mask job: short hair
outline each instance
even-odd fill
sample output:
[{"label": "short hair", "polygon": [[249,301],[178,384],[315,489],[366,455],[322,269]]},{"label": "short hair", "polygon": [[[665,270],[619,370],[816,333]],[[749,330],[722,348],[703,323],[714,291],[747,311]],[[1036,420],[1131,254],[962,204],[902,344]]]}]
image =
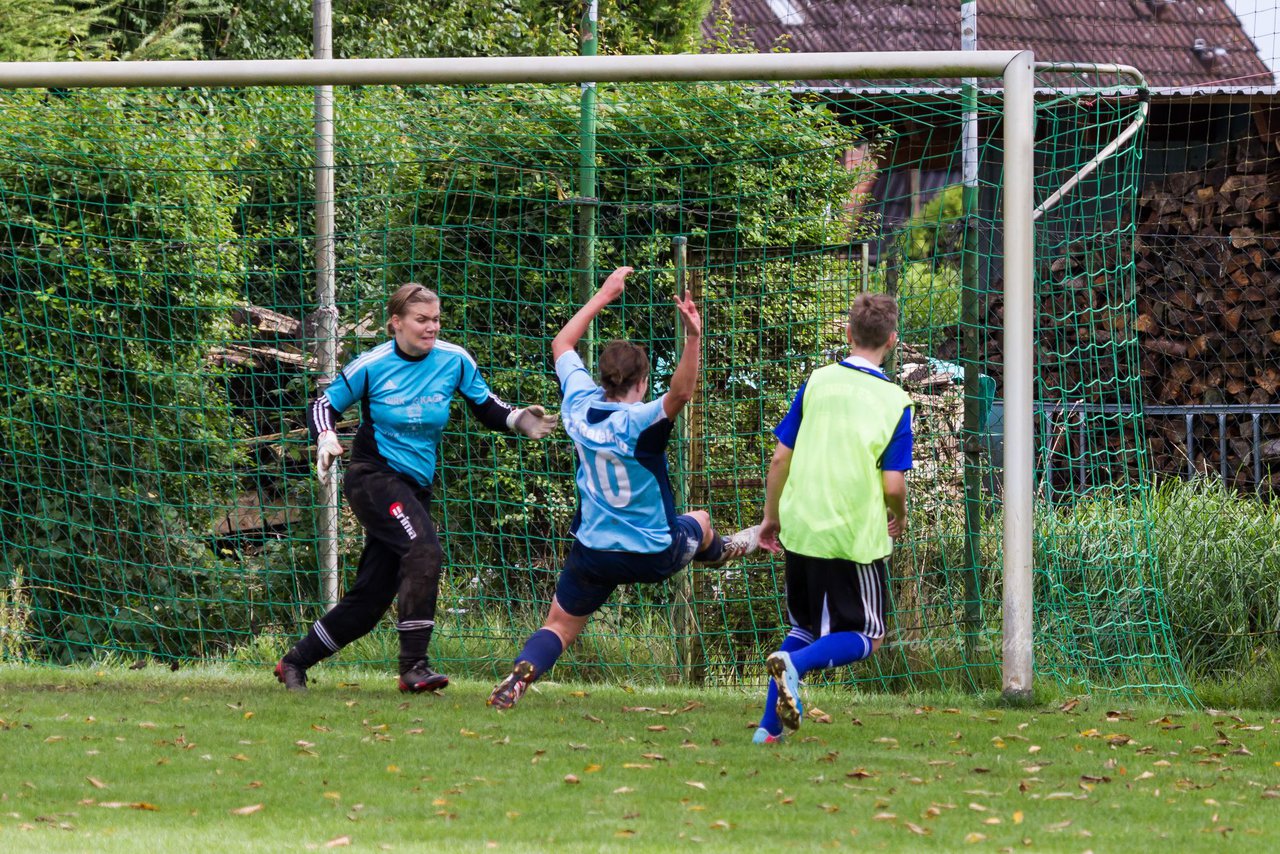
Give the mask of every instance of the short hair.
[{"label": "short hair", "polygon": [[854,344],[858,346],[872,349],[884,346],[898,327],[898,307],[896,299],[886,294],[874,293],[863,293],[856,298],[849,312],[848,323]]},{"label": "short hair", "polygon": [[388,300],[386,307],[387,319],[386,329],[389,335],[394,335],[394,328],[391,322],[392,317],[406,315],[412,304],[421,303],[428,304],[439,303],[439,297],[437,293],[416,282],[409,282],[398,288]]},{"label": "short hair", "polygon": [[643,346],[624,340],[613,340],[606,345],[600,354],[599,367],[601,384],[609,398],[621,397],[632,387],[647,377],[649,373],[649,364],[647,352]]}]

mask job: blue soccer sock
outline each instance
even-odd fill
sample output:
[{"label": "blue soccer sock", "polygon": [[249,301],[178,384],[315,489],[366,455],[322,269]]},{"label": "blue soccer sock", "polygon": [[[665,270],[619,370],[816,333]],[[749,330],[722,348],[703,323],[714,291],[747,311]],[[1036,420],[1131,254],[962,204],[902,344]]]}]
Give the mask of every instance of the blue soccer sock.
[{"label": "blue soccer sock", "polygon": [[540,676],[553,667],[563,651],[563,646],[557,634],[546,628],[542,628],[529,637],[517,657],[516,661],[527,661],[535,666],[535,678]]},{"label": "blue soccer sock", "polygon": [[792,663],[801,676],[810,671],[841,666],[865,659],[870,656],[872,649],[872,641],[867,635],[857,632],[838,632],[823,636],[799,652],[792,654]]},{"label": "blue soccer sock", "polygon": [[[775,736],[780,735],[782,731],[782,724],[776,713],[777,699],[777,687],[772,677],[768,683],[768,687],[764,709],[759,725]],[[800,629],[793,629],[783,640],[780,650],[793,655],[810,644],[810,634]]]}]

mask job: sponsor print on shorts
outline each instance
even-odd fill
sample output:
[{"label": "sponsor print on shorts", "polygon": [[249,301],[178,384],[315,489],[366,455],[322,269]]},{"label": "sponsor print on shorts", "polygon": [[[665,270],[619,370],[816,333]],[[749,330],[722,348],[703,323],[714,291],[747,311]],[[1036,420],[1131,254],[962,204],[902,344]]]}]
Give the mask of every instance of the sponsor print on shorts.
[{"label": "sponsor print on shorts", "polygon": [[400,524],[410,539],[416,539],[416,531],[405,511],[401,502],[394,502],[390,507],[390,513]]}]

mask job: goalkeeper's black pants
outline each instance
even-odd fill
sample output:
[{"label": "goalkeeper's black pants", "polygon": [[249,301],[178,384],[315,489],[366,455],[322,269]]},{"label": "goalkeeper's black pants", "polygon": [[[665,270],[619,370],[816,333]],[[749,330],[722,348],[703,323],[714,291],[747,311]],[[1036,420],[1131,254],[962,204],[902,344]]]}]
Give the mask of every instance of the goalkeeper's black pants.
[{"label": "goalkeeper's black pants", "polygon": [[286,657],[305,669],[371,631],[395,600],[399,601],[397,626],[400,637],[400,670],[401,674],[426,655],[434,623],[443,553],[429,511],[432,490],[398,473],[361,463],[353,463],[347,470],[344,480],[344,493],[353,512],[366,531],[366,541],[353,585],[347,590],[336,606],[313,625],[307,636]]}]

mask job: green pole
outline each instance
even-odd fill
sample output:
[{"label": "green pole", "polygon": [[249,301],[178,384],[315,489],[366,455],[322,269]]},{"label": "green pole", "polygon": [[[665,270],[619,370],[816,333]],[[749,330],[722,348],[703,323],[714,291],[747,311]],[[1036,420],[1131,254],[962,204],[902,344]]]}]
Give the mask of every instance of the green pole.
[{"label": "green pole", "polygon": [[[672,616],[676,646],[675,653],[679,663],[682,680],[688,683],[700,683],[705,675],[705,669],[697,658],[698,650],[695,639],[697,623],[695,605],[693,570],[692,566],[680,575],[677,585],[675,605]],[[674,460],[673,485],[677,506],[685,507],[694,493],[687,482],[691,472],[690,458],[694,436],[694,407],[692,403],[678,421]],[[687,275],[687,237],[678,236],[671,239],[671,253],[675,282],[675,293],[682,296],[689,287]],[[680,314],[676,309],[674,317],[676,363],[682,358],[684,351],[684,339]]]},{"label": "green pole", "polygon": [[[981,481],[980,477],[981,423],[979,330],[978,257],[976,218],[978,210],[977,78],[964,78],[962,82],[963,124],[963,197],[964,237],[962,253],[962,278],[960,360],[963,367],[963,416],[964,550],[966,570],[964,574],[964,625],[963,630],[966,658],[974,653],[981,625],[980,563],[981,559]],[[977,0],[965,0],[961,8],[961,50],[977,50]]]},{"label": "green pole", "polygon": [[[578,217],[577,282],[578,304],[584,304],[595,290],[595,244],[597,211],[596,160],[596,83],[584,81],[581,85],[580,106],[580,150],[578,184]],[[596,57],[598,50],[598,0],[590,0],[581,23],[580,56]],[[595,324],[593,320],[585,336],[584,363],[589,372],[594,372]]]}]

